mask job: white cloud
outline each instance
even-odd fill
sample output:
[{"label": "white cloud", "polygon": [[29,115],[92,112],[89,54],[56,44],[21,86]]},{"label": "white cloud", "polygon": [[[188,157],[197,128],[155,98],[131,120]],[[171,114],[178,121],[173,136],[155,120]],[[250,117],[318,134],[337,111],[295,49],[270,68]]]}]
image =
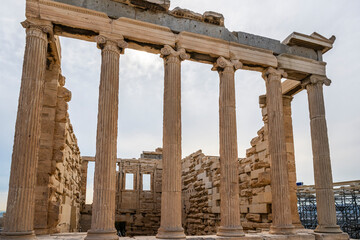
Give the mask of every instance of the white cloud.
[{"label": "white cloud", "polygon": [[3,211],[7,210],[6,209],[6,206],[8,193],[7,191],[5,192],[0,192],[0,212]]}]

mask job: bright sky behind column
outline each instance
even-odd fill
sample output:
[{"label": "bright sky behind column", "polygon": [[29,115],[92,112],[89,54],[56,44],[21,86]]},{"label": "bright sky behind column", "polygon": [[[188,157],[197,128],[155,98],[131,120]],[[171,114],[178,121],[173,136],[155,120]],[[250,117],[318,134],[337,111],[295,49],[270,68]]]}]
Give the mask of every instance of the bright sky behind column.
[{"label": "bright sky behind column", "polygon": [[[337,36],[334,48],[324,55],[324,60],[327,64],[327,75],[332,81],[332,86],[324,88],[324,93],[334,181],[343,181],[360,179],[360,161],[358,152],[360,148],[360,108],[356,97],[360,91],[359,71],[360,67],[360,23],[360,0],[339,1],[333,0],[265,0],[230,0],[226,1],[204,0],[171,0],[171,8],[178,6],[202,13],[209,10],[222,13],[225,18],[225,26],[232,31],[241,31],[276,39],[281,41],[294,31],[309,34],[315,31],[326,37]],[[157,55],[126,49],[120,60],[120,93],[118,145],[118,158],[138,158],[143,150],[153,150],[162,145],[163,63],[161,58]],[[0,179],[0,210],[5,210],[17,107],[25,42],[25,32],[19,23],[25,19],[25,0],[3,1],[0,11],[0,114],[0,162],[1,166]],[[100,51],[95,44],[73,39],[61,38],[62,50],[62,72],[66,79],[66,87],[74,94],[69,106],[70,116],[82,155],[95,156],[98,91],[100,72]],[[206,155],[219,155],[218,113],[219,81],[217,72],[212,72],[210,65],[186,61],[182,65],[182,135],[183,157],[201,148]],[[250,141],[262,126],[261,114],[258,102],[258,96],[265,93],[265,84],[259,72],[239,70],[236,73],[236,94],[237,126],[239,157],[244,157],[246,149],[250,147]],[[306,92],[302,92],[295,96],[292,104],[297,174],[297,179],[307,184],[313,184],[313,171],[308,106]],[[89,164],[88,191],[87,201],[91,201],[94,164]]]}]

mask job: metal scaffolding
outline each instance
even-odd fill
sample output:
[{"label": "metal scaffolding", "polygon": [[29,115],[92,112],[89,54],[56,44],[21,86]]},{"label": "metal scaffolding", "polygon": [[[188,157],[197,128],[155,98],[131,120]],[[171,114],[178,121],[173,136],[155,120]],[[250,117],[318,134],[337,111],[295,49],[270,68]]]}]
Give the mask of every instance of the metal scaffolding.
[{"label": "metal scaffolding", "polygon": [[[344,182],[334,183],[334,192],[336,209],[337,217],[337,223],[341,228],[344,232],[348,233],[350,237],[356,239],[360,239],[360,181]],[[315,187],[313,185],[309,186],[299,186],[297,192],[298,204],[298,208],[301,222],[305,228],[310,229],[315,229],[318,223],[317,220]]]}]

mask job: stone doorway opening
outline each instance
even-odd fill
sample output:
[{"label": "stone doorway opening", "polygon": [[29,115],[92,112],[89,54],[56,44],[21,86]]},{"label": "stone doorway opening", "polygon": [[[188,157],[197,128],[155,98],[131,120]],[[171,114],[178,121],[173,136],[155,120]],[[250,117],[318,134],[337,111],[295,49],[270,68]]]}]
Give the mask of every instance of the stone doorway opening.
[{"label": "stone doorway opening", "polygon": [[125,236],[126,232],[126,222],[115,222],[115,227],[117,231],[117,235],[123,237]]}]

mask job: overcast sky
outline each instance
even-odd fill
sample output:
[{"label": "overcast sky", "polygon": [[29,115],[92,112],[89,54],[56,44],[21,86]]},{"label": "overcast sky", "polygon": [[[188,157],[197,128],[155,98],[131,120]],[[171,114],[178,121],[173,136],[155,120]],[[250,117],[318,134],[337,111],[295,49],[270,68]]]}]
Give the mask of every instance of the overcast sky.
[{"label": "overcast sky", "polygon": [[[333,49],[324,55],[324,59],[327,63],[327,75],[332,81],[332,85],[324,89],[329,138],[334,181],[360,180],[360,109],[357,96],[360,91],[359,71],[360,67],[360,13],[360,0],[354,0],[287,0],[229,0],[225,1],[205,0],[171,0],[171,9],[177,6],[201,13],[210,10],[222,13],[225,18],[225,26],[232,31],[242,31],[276,39],[281,41],[294,31],[309,34],[315,31],[328,38],[335,34],[337,38]],[[127,49],[120,59],[120,90],[118,148],[118,158],[138,158],[142,150],[152,150],[162,145],[163,64],[160,56]],[[0,123],[0,210],[5,210],[17,107],[25,40],[25,32],[19,23],[24,20],[25,0],[3,1],[0,10],[0,110],[1,114]],[[62,50],[62,72],[66,79],[66,87],[72,91],[73,97],[69,105],[70,116],[82,155],[95,156],[98,91],[100,71],[100,53],[95,44],[73,39],[61,38]],[[211,71],[210,65],[184,61],[182,65],[182,135],[183,157],[199,149],[209,155],[218,155],[219,149],[218,105],[219,85],[218,73]],[[258,96],[265,93],[265,84],[259,72],[240,70],[236,71],[236,102],[239,157],[244,157],[250,141],[262,126],[261,115],[258,103]],[[308,108],[306,92],[300,92],[293,100],[293,118],[297,175],[297,179],[307,184],[313,184],[313,172]],[[91,194],[93,165],[91,165],[88,181],[88,202]]]}]

